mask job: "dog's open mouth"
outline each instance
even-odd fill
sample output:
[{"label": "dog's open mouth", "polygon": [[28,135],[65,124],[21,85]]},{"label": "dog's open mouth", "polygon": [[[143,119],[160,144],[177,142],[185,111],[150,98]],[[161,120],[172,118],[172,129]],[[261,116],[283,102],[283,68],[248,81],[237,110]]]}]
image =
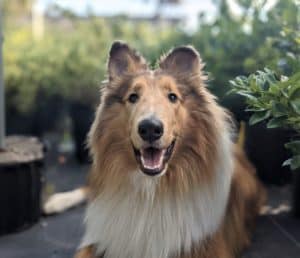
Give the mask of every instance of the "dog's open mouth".
[{"label": "dog's open mouth", "polygon": [[174,147],[175,143],[175,139],[167,148],[157,148],[153,146],[143,148],[139,150],[135,148],[134,149],[134,153],[142,171],[143,172],[148,175],[153,176],[157,175],[163,172],[165,168],[166,164],[169,160],[172,154]]}]

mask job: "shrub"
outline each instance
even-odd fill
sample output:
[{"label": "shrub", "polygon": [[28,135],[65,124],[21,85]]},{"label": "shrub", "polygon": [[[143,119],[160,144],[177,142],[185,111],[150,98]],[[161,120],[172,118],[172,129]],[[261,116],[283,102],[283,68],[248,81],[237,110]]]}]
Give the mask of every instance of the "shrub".
[{"label": "shrub", "polygon": [[274,39],[274,44],[279,50],[280,55],[278,61],[279,70],[290,76],[276,76],[275,72],[266,68],[262,71],[258,71],[248,77],[240,76],[230,82],[233,88],[232,92],[236,93],[245,97],[248,105],[247,111],[253,112],[249,122],[250,124],[254,124],[264,120],[267,121],[267,128],[288,128],[295,131],[295,135],[291,141],[284,146],[291,151],[293,155],[291,158],[284,162],[284,165],[290,165],[291,169],[296,169],[300,168],[300,83],[300,55],[299,51],[300,43],[300,33],[296,28],[297,26],[292,18],[288,17],[290,23],[283,23],[282,29],[279,36]]},{"label": "shrub", "polygon": [[[98,93],[102,80],[105,79],[106,63],[107,54],[112,41],[119,39],[126,40],[142,51],[153,64],[155,59],[161,50],[161,42],[165,42],[170,37],[176,34],[169,28],[162,29],[156,28],[146,23],[134,23],[117,19],[112,21],[110,20],[95,19],[91,18],[89,22],[78,20],[71,20],[70,24],[60,27],[49,24],[47,26],[47,32],[45,36],[42,40],[37,42],[32,39],[30,27],[28,25],[21,28],[15,28],[5,35],[4,53],[5,73],[5,83],[8,96],[8,105],[16,107],[20,112],[25,113],[32,112],[39,92],[43,92],[43,95],[50,96],[57,95],[61,96],[68,101],[76,101],[91,105],[97,103],[98,99]],[[121,23],[123,26],[116,26]]]},{"label": "shrub", "polygon": [[[142,52],[149,61],[152,66],[156,66],[155,61],[159,55],[165,52],[172,47],[184,44],[193,44],[200,52],[203,59],[207,65],[206,70],[210,71],[208,84],[213,93],[219,97],[220,102],[237,114],[245,104],[241,98],[225,96],[230,87],[226,83],[229,79],[241,74],[248,74],[266,66],[276,70],[278,59],[285,70],[288,65],[281,60],[280,51],[275,46],[289,48],[289,45],[274,41],[274,37],[281,28],[282,21],[287,16],[293,23],[295,19],[295,5],[292,0],[278,1],[277,6],[267,14],[268,20],[262,20],[260,10],[265,3],[253,5],[254,1],[239,1],[243,6],[245,13],[253,13],[251,19],[238,18],[231,14],[225,0],[221,0],[219,6],[219,14],[216,21],[208,24],[203,22],[199,25],[199,29],[192,35],[188,34],[173,26],[156,26],[150,23],[131,21],[121,17],[109,19],[90,17],[86,19],[82,19],[71,16],[65,17],[58,23],[50,20],[46,22],[44,39],[37,42],[32,39],[30,24],[22,22],[22,26],[18,26],[13,18],[6,22],[4,51],[5,77],[8,110],[13,109],[23,114],[32,114],[35,110],[40,108],[37,101],[42,102],[47,106],[53,96],[58,96],[67,103],[74,102],[79,102],[93,107],[98,101],[98,91],[102,81],[105,77],[107,52],[113,40],[122,39],[127,41]],[[252,29],[251,33],[244,31],[244,25],[249,25]]]}]

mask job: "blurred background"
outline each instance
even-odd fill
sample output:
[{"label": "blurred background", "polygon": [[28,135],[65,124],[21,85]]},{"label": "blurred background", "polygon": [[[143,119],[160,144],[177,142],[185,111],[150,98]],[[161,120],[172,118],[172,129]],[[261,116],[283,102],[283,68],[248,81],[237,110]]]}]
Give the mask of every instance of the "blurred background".
[{"label": "blurred background", "polygon": [[[290,182],[300,182],[288,166],[281,166],[294,153],[294,161],[290,158],[287,163],[299,171],[300,163],[300,84],[300,35],[299,31],[300,17],[300,0],[108,0],[2,0],[3,60],[6,112],[6,135],[38,136],[48,153],[46,178],[48,183],[44,188],[49,192],[67,190],[83,184],[88,166],[79,164],[89,163],[89,159],[85,145],[85,138],[94,117],[94,111],[99,102],[101,82],[106,79],[106,64],[109,48],[114,40],[124,40],[142,53],[154,68],[160,55],[167,52],[170,48],[185,44],[193,45],[201,54],[209,78],[208,87],[218,98],[219,103],[231,111],[237,123],[240,144],[244,145],[248,155],[257,168],[259,177],[264,183],[288,187],[271,190],[275,203],[290,203]],[[300,234],[291,227],[298,247],[288,257],[293,257],[299,249]],[[290,149],[283,147],[291,139],[296,139]],[[60,222],[54,222],[56,229],[66,222],[64,217]],[[274,246],[270,245],[266,257],[277,258],[269,252]],[[277,119],[275,125],[267,123],[272,116]],[[79,221],[82,210],[75,214],[73,219]],[[297,205],[299,206],[300,186],[297,191]],[[69,251],[74,247],[74,242],[65,248]],[[288,81],[292,86],[285,84],[281,86],[282,81]],[[53,245],[61,251],[60,247],[54,240]],[[13,257],[7,248],[6,257]],[[63,234],[62,243],[69,237]],[[282,94],[290,99],[282,101]],[[291,92],[287,93],[281,87],[285,87]],[[288,225],[295,223],[288,220]],[[40,257],[46,257],[44,253]]]},{"label": "blurred background", "polygon": [[199,50],[209,75],[209,86],[212,92],[218,96],[220,102],[234,113],[238,120],[246,120],[243,101],[241,97],[226,95],[229,89],[229,80],[241,74],[246,75],[267,67],[289,76],[292,70],[282,53],[290,44],[288,39],[278,39],[283,28],[296,29],[299,17],[296,1],[290,0],[177,0],[135,0],[131,1],[113,0],[109,1],[35,0],[6,0],[3,4],[4,44],[4,70],[6,97],[6,130],[8,134],[28,134],[43,137],[47,132],[59,130],[65,142],[69,141],[65,148],[75,148],[77,157],[80,161],[86,160],[86,153],[82,147],[86,132],[93,118],[93,111],[99,100],[99,88],[106,75],[106,61],[109,48],[113,40],[123,39],[143,53],[153,66],[160,55],[172,47],[184,44],[192,44]]},{"label": "blurred background", "polygon": [[99,101],[99,90],[101,83],[106,77],[106,61],[109,48],[113,40],[120,39],[124,40],[144,54],[153,66],[160,55],[176,45],[191,44],[198,49],[206,65],[205,69],[209,75],[209,87],[214,94],[218,96],[220,103],[230,109],[238,120],[246,120],[244,100],[236,95],[227,95],[230,80],[239,75],[246,75],[267,67],[284,74],[288,75],[293,71],[283,53],[290,45],[288,39],[278,39],[282,30],[287,27],[291,30],[296,29],[299,17],[296,1],[290,0],[177,0],[135,0],[131,1],[113,0],[108,1],[36,0],[7,0],[3,2],[4,68],[6,99],[6,134],[27,134],[41,137],[52,131],[59,131],[67,149],[75,147],[77,158],[81,161],[86,160],[86,153],[82,147],[86,132],[92,120],[95,107]]},{"label": "blurred background", "polygon": [[[280,75],[291,76],[299,66],[299,60],[294,58],[299,52],[299,43],[294,35],[299,29],[299,1],[293,0],[168,0],[135,0],[131,1],[113,0],[108,1],[68,0],[7,0],[3,2],[4,64],[4,72],[6,99],[6,131],[8,135],[13,134],[33,135],[46,139],[52,138],[52,148],[61,152],[74,152],[79,163],[88,161],[88,155],[84,145],[86,134],[93,119],[94,110],[99,101],[99,90],[101,83],[106,77],[106,61],[109,48],[112,42],[117,39],[124,40],[144,54],[154,68],[159,56],[175,46],[186,44],[192,44],[197,48],[206,64],[205,69],[209,76],[208,87],[218,97],[218,101],[233,113],[237,121],[247,121],[251,114],[245,111],[246,106],[244,98],[236,94],[227,94],[231,88],[229,81],[240,75],[246,76],[266,67]],[[289,136],[286,131],[276,130],[266,130],[264,125],[247,128],[246,147],[251,160],[258,166],[261,177],[267,181],[281,184],[287,182],[291,176],[287,169],[280,166],[288,156],[283,146]],[[258,148],[257,142],[261,143]]]}]

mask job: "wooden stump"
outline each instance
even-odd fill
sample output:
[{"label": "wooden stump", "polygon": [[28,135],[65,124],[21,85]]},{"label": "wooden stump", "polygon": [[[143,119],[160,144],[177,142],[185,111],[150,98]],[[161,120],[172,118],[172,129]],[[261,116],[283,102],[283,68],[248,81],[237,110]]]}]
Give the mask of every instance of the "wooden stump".
[{"label": "wooden stump", "polygon": [[41,168],[44,157],[43,145],[39,142],[37,138],[32,137],[12,136],[6,138],[5,143],[6,148],[0,152],[0,227],[0,235],[2,234],[9,233],[23,229],[38,221],[41,214],[41,190],[42,182]]}]

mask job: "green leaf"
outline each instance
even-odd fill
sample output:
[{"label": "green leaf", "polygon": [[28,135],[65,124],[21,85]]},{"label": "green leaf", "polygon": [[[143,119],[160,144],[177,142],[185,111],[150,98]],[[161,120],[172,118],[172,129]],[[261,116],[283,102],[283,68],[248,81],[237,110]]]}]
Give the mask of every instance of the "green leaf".
[{"label": "green leaf", "polygon": [[238,84],[245,86],[245,83],[248,84],[248,78],[244,76],[240,76],[236,77],[235,81],[239,83]]},{"label": "green leaf", "polygon": [[300,87],[296,87],[298,88],[293,89],[290,94],[290,99],[293,100],[297,100],[298,99],[299,101],[300,97]]},{"label": "green leaf", "polygon": [[289,98],[289,97],[288,93],[286,89],[280,89],[281,92],[285,98]]},{"label": "green leaf", "polygon": [[284,161],[282,165],[283,166],[290,166],[291,164],[292,159],[291,158],[289,159]]},{"label": "green leaf", "polygon": [[273,115],[276,117],[281,116],[286,114],[286,108],[283,104],[278,102],[279,103],[277,103],[273,101],[272,106]]},{"label": "green leaf", "polygon": [[300,140],[296,140],[285,144],[285,147],[290,150],[292,151],[292,153],[299,154],[300,154]]},{"label": "green leaf", "polygon": [[270,116],[270,111],[268,110],[269,111],[264,111],[258,112],[252,115],[249,121],[250,125],[253,125],[266,119]]},{"label": "green leaf", "polygon": [[257,98],[249,93],[244,91],[238,91],[237,94],[238,94],[245,97],[250,100],[257,101]]},{"label": "green leaf", "polygon": [[277,80],[276,80],[274,71],[271,70],[267,68],[263,69],[266,71],[265,77],[267,81],[271,84],[273,84],[277,83]]},{"label": "green leaf", "polygon": [[240,85],[237,84],[235,80],[230,80],[229,82],[233,87],[237,87]]},{"label": "green leaf", "polygon": [[279,90],[277,85],[273,84],[274,85],[270,86],[269,91],[271,93],[277,95],[277,93]]},{"label": "green leaf", "polygon": [[259,107],[254,107],[252,108],[246,108],[245,111],[250,112],[256,112],[265,111],[266,109],[267,108]]},{"label": "green leaf", "polygon": [[[258,85],[260,89],[267,90],[269,87],[269,83],[265,80],[264,79],[264,78],[257,76],[255,79],[255,84],[253,85]],[[255,88],[254,86],[253,88]]]},{"label": "green leaf", "polygon": [[286,117],[284,116],[280,116],[282,117],[277,117],[273,118],[268,122],[267,127],[268,128],[275,128],[283,126],[285,121],[286,121]]},{"label": "green leaf", "polygon": [[226,96],[230,95],[235,94],[237,93],[237,89],[234,88],[230,90],[226,93]]},{"label": "green leaf", "polygon": [[292,170],[294,170],[300,168],[300,155],[295,155],[297,156],[293,156],[291,159],[290,165]]},{"label": "green leaf", "polygon": [[290,102],[290,103],[293,109],[296,113],[300,115],[300,99],[297,99]]}]

